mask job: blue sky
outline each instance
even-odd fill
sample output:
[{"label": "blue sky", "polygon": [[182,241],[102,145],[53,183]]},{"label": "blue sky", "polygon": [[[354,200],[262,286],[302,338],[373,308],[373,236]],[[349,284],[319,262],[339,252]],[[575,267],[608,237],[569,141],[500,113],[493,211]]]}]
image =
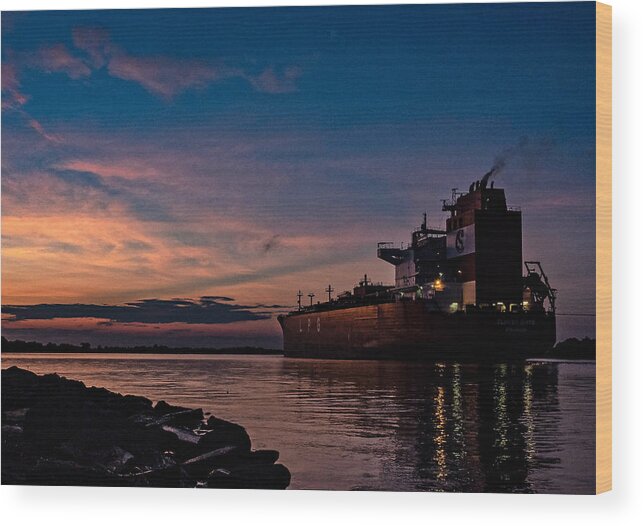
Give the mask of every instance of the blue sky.
[{"label": "blue sky", "polygon": [[[594,311],[595,81],[595,3],[575,3],[34,12],[2,13],[3,110],[2,115],[3,305],[126,304],[152,298],[161,301],[225,295],[233,308],[250,308],[247,321],[182,325],[109,322],[93,316],[52,320],[4,320],[5,335],[71,341],[154,343],[161,333],[167,343],[279,345],[279,331],[273,318],[253,315],[267,304],[290,305],[298,288],[321,292],[330,281],[337,290],[349,288],[366,271],[378,280],[391,281],[391,268],[374,257],[377,241],[406,241],[426,209],[432,224],[441,224],[440,199],[483,175],[499,155],[507,156],[507,166],[495,184],[506,189],[510,204],[523,206],[524,258],[541,259],[560,295],[560,313],[590,313]],[[594,335],[593,317],[560,317],[560,337]]]}]

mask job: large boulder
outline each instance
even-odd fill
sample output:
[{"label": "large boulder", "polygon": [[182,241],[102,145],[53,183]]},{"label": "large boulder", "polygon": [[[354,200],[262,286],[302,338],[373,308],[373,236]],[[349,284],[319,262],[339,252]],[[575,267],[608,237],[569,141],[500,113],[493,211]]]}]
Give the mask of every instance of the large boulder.
[{"label": "large boulder", "polygon": [[211,416],[207,421],[205,428],[208,432],[200,438],[198,445],[203,451],[217,449],[229,446],[236,446],[240,452],[246,452],[250,451],[251,445],[251,441],[247,432],[242,426]]},{"label": "large boulder", "polygon": [[2,370],[1,379],[2,384],[1,397],[1,403],[3,414],[8,411],[32,406],[35,400],[40,399],[42,394],[39,385],[39,378],[35,373],[13,366]]}]

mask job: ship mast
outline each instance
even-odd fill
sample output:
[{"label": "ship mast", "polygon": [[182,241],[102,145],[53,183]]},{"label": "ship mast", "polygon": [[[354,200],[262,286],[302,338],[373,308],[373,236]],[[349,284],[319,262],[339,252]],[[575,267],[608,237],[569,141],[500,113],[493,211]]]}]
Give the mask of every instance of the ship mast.
[{"label": "ship mast", "polygon": [[328,302],[330,303],[332,298],[331,295],[331,293],[335,290],[331,287],[330,283],[325,291],[326,292],[328,293]]}]

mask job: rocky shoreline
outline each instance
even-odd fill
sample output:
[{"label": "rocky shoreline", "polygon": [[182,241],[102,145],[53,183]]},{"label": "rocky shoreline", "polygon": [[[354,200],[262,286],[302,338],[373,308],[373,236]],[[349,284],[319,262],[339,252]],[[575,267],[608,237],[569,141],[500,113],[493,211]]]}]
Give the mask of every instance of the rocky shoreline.
[{"label": "rocky shoreline", "polygon": [[252,450],[250,437],[242,426],[211,416],[206,419],[202,410],[173,406],[161,401],[155,403],[144,397],[118,394],[103,388],[87,387],[81,382],[50,374],[40,376],[23,369],[12,367],[2,370],[2,484],[98,486],[177,487],[271,489],[286,489],[290,483],[290,473],[286,467],[277,463],[279,452],[272,450]]}]

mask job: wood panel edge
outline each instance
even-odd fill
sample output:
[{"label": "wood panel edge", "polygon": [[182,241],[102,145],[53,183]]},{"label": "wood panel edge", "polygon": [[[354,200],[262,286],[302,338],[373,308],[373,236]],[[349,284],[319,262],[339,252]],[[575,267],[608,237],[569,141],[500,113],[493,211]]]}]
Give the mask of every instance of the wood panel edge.
[{"label": "wood panel edge", "polygon": [[612,6],[596,2],[596,9],[596,337],[597,341],[596,356],[596,494],[612,490],[612,297],[611,293],[612,281],[612,91]]}]

